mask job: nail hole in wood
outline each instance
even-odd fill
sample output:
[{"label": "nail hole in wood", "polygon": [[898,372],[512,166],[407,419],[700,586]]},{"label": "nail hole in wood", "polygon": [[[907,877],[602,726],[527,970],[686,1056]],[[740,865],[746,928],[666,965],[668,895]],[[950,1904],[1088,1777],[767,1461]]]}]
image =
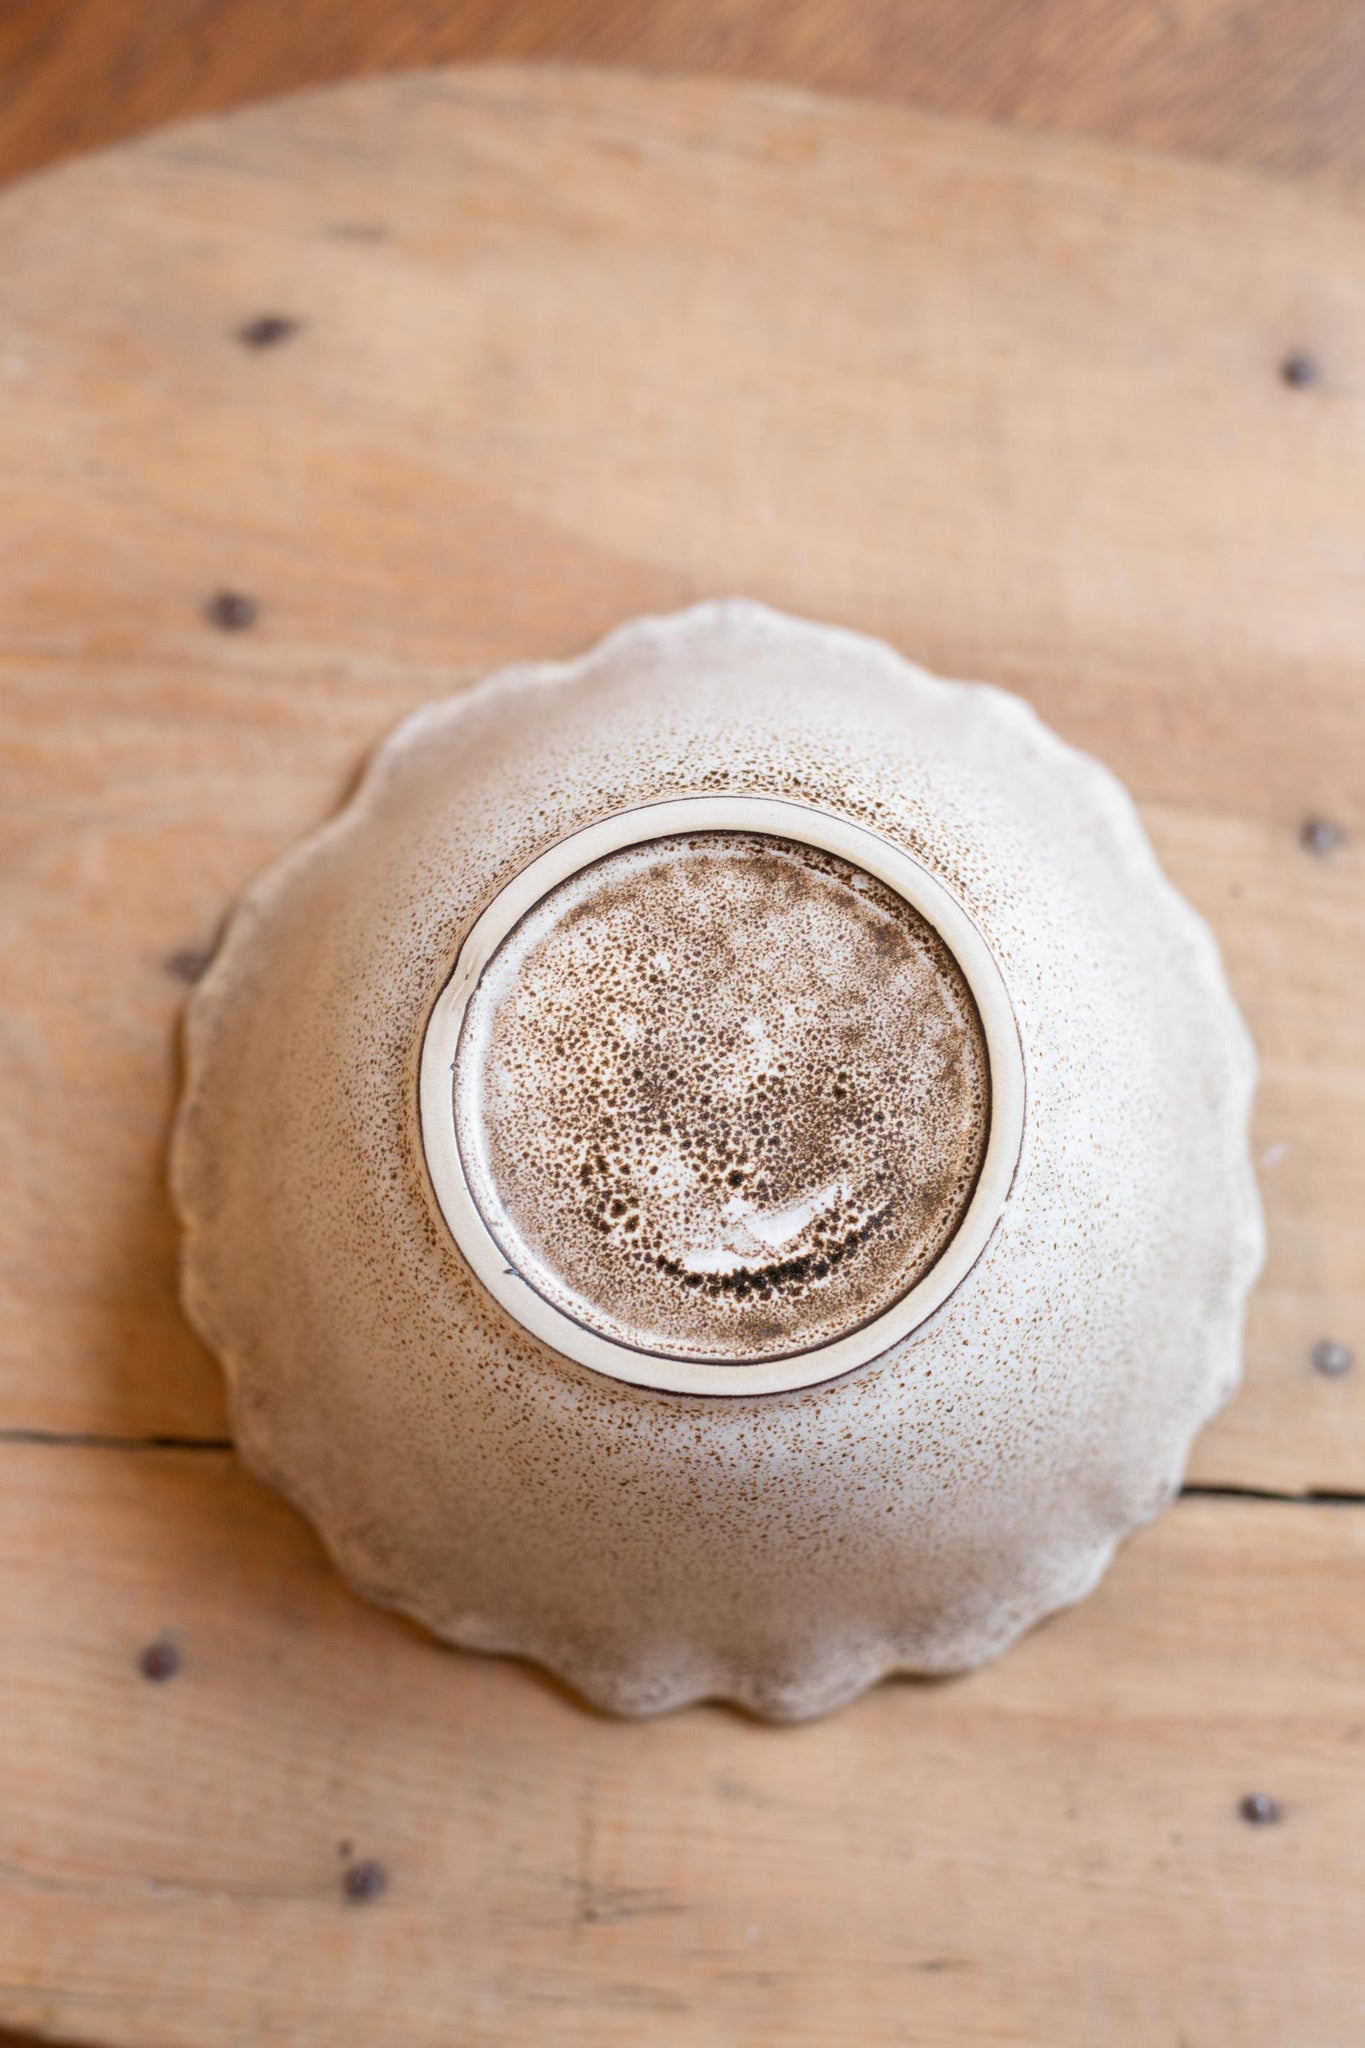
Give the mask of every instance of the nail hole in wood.
[{"label": "nail hole in wood", "polygon": [[260,612],[257,601],[245,593],[229,589],[223,589],[213,594],[207,601],[204,608],[206,619],[213,625],[224,632],[235,632],[249,629],[256,621]]},{"label": "nail hole in wood", "polygon": [[236,337],[243,346],[252,350],[260,350],[276,346],[288,340],[298,332],[301,324],[296,318],[272,312],[257,317],[238,328]]},{"label": "nail hole in wood", "polygon": [[1317,361],[1305,352],[1294,350],[1281,361],[1279,374],[1283,383],[1292,388],[1306,388],[1319,383],[1321,374]]},{"label": "nail hole in wood", "polygon": [[168,1636],[163,1636],[145,1647],[140,1653],[138,1659],[138,1669],[145,1678],[154,1683],[166,1683],[180,1671],[182,1660],[180,1651],[174,1640]]},{"label": "nail hole in wood", "polygon": [[1282,1808],[1276,1800],[1264,1792],[1253,1792],[1245,1795],[1239,1803],[1240,1817],[1250,1825],[1263,1826],[1278,1823],[1282,1818]]},{"label": "nail hole in wood", "polygon": [[175,979],[190,985],[197,983],[207,969],[212,956],[211,949],[185,948],[168,955],[164,963],[166,972]]},{"label": "nail hole in wood", "polygon": [[1329,1377],[1339,1377],[1349,1372],[1354,1362],[1352,1351],[1343,1342],[1325,1337],[1314,1345],[1311,1354],[1312,1365],[1320,1373]]},{"label": "nail hole in wood", "polygon": [[386,1867],[378,1859],[366,1858],[349,1864],[342,1873],[341,1884],[343,1895],[350,1904],[366,1904],[374,1902],[386,1892],[389,1881]]},{"label": "nail hole in wood", "polygon": [[1318,858],[1326,858],[1335,852],[1345,843],[1347,836],[1345,829],[1335,821],[1315,816],[1307,819],[1301,824],[1298,835],[1300,843],[1304,850]]}]

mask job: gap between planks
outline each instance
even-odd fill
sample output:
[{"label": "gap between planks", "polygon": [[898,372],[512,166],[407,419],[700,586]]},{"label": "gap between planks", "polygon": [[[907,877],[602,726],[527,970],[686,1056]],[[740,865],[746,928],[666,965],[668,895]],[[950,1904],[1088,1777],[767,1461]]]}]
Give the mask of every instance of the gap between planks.
[{"label": "gap between planks", "polygon": [[[169,1434],[129,1437],[106,1433],[49,1431],[39,1428],[0,1427],[0,1446],[13,1445],[137,1452],[157,1451],[231,1453],[236,1449],[231,1437],[203,1437]],[[1365,1492],[1317,1488],[1295,1491],[1229,1483],[1196,1482],[1182,1485],[1177,1499],[1222,1499],[1326,1507],[1365,1507]]]}]

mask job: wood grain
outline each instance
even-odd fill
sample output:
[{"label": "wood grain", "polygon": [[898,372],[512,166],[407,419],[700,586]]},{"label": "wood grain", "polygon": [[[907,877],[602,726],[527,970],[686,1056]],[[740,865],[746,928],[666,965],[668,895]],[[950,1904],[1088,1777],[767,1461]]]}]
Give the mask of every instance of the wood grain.
[{"label": "wood grain", "polygon": [[[452,1654],[346,1596],[302,1526],[223,1455],[30,1448],[6,1452],[1,1507],[7,1735],[25,1764],[0,1806],[0,1998],[13,2021],[140,2048],[288,2048],[309,2038],[344,2048],[502,2043],[761,2048],[985,2048],[1187,2042],[1190,2048],[1349,2048],[1360,2040],[1360,1912],[1364,1510],[1188,1501],[1127,1551],[1088,1605],[1042,1627],[1004,1662],[963,1682],[888,1686],[825,1724],[780,1732],[707,1708],[658,1724],[617,1724],[579,1710],[527,1669]],[[183,1660],[172,1680],[141,1679],[137,1653],[169,1631]],[[384,1866],[384,1896],[348,1903],[343,1873],[362,1861]],[[1252,1828],[1237,1809],[1253,1789],[1281,1802],[1281,1822]],[[79,1565],[53,1575],[54,1551]]]},{"label": "wood grain", "polygon": [[[1359,214],[1256,178],[774,91],[508,70],[374,83],[210,123],[52,174],[0,199],[0,777],[0,1651],[8,1725],[0,1746],[0,2019],[118,2048],[275,2041],[1038,2044],[1347,2044],[1361,2034],[1354,1928],[1362,1871],[1360,1566],[1365,1506],[1194,1498],[1130,1546],[1099,1596],[966,1685],[890,1688],[824,1728],[775,1734],[708,1710],[642,1729],[597,1721],[530,1673],[454,1656],[348,1599],[298,1522],[213,1447],[227,1428],[216,1372],[178,1318],[162,1160],[183,985],[238,886],[336,804],[366,747],[408,706],[511,656],[570,652],[625,615],[732,588],[882,633],[938,669],[1003,681],[1130,780],[1171,873],[1213,920],[1264,1058],[1258,1127],[1272,1254],[1250,1327],[1248,1389],[1196,1450],[1200,1486],[1365,1495],[1365,1375],[1313,1372],[1316,1338],[1365,1344],[1362,695],[1365,636],[1365,246]],[[346,1903],[339,1841],[390,1869],[385,1897]],[[224,588],[255,599],[254,624],[225,632],[204,611]],[[1248,1828],[1235,1803],[1261,1787],[1287,1802],[1280,1827]],[[135,1658],[170,1630],[184,1669],[153,1685]],[[1314,854],[1299,838],[1307,817],[1340,824],[1343,843]],[[264,314],[298,323],[270,347],[240,338]],[[1312,355],[1315,381],[1283,380],[1292,353]]]},{"label": "wood grain", "polygon": [[530,59],[749,77],[869,97],[958,116],[1097,136],[1365,188],[1365,11],[1350,0],[1091,0],[700,0],[327,0],[42,0],[11,0],[0,16],[0,177],[16,175],[66,153],[98,147],[162,122],[357,74],[459,61]]},{"label": "wood grain", "polygon": [[[409,705],[496,660],[577,648],[622,615],[733,587],[883,633],[936,668],[1011,684],[1133,785],[1173,874],[1214,921],[1265,1060],[1258,1131],[1272,1224],[1272,1258],[1251,1327],[1251,1392],[1200,1451],[1200,1477],[1238,1484],[1365,1489],[1365,1376],[1327,1383],[1307,1363],[1319,1336],[1359,1341],[1365,1269],[1360,847],[1311,856],[1297,834],[1309,814],[1358,825],[1360,807],[1365,260],[1358,219],[1271,187],[1068,145],[1025,144],[892,114],[714,89],[495,73],[356,88],[186,133],[53,176],[0,204],[0,257],[12,282],[0,448],[10,509],[0,579],[9,754],[8,1105],[7,1304],[0,1426],[133,1435],[222,1432],[219,1384],[177,1317],[160,1147],[174,1087],[175,955],[207,945],[235,888],[335,804],[364,749]],[[247,633],[215,631],[201,607],[220,585],[254,592],[261,618]],[[302,323],[274,349],[243,347],[239,327],[272,309]],[[1306,345],[1321,358],[1320,385],[1286,387],[1280,359]]]}]

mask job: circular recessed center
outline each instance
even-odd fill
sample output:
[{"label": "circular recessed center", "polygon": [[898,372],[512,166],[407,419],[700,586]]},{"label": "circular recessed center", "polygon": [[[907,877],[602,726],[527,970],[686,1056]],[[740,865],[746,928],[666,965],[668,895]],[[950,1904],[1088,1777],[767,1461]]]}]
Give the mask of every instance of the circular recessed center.
[{"label": "circular recessed center", "polygon": [[827,1345],[879,1316],[911,1289],[942,1254],[969,1206],[985,1152],[990,1121],[989,1070],[981,1018],[964,974],[937,931],[894,889],[841,857],[795,839],[711,829],[620,848],[557,883],[506,934],[469,995],[455,1063],[454,1109],[461,1164],[475,1205],[510,1269],[555,1308],[610,1341],[658,1356],[745,1365]]}]

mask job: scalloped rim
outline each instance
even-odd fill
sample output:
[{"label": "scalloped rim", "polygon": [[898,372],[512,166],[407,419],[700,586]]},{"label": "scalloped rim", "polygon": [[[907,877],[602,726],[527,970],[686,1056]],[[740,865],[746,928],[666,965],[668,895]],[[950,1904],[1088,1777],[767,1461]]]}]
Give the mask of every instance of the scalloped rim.
[{"label": "scalloped rim", "polygon": [[[308,1517],[340,1575],[356,1592],[409,1617],[440,1639],[467,1651],[525,1659],[551,1671],[593,1705],[616,1714],[644,1718],[715,1700],[776,1723],[812,1719],[849,1703],[876,1684],[896,1676],[954,1676],[997,1656],[1048,1616],[1083,1600],[1103,1575],[1121,1542],[1151,1522],[1178,1493],[1190,1445],[1238,1389],[1241,1362],[1191,1404],[1177,1455],[1149,1504],[1081,1553],[1068,1589],[1032,1601],[987,1642],[977,1638],[961,1655],[930,1664],[888,1643],[831,1686],[818,1680],[800,1688],[759,1670],[741,1673],[692,1645],[694,1666],[708,1669],[674,1687],[662,1687],[624,1660],[610,1671],[531,1630],[449,1615],[393,1586],[357,1531],[331,1526],[325,1503],[313,1502],[308,1487],[276,1465],[269,1443],[242,1408],[239,1357],[196,1274],[197,1215],[189,1120],[203,1081],[207,1044],[239,953],[278,897],[303,873],[361,831],[382,799],[390,770],[428,729],[458,721],[489,696],[573,683],[636,639],[681,638],[733,618],[798,629],[878,660],[902,679],[977,695],[1012,723],[1022,740],[1088,785],[1097,807],[1113,828],[1115,858],[1142,889],[1156,891],[1187,949],[1191,967],[1221,1019],[1228,1041],[1226,1115],[1230,1139],[1240,1130],[1229,1219],[1230,1256],[1226,1286],[1203,1320],[1208,1324],[1240,1320],[1265,1257],[1264,1223],[1246,1135],[1256,1079],[1255,1047],[1229,987],[1214,932],[1162,870],[1130,792],[1110,768],[1057,735],[1024,699],[996,685],[939,677],[869,634],[779,611],[754,599],[727,597],[625,621],[573,660],[508,663],[454,695],[429,701],[402,717],[372,750],[354,790],[334,814],[243,889],[228,917],[209,968],[186,1002],[183,1024],[184,1080],[170,1135],[167,1178],[181,1231],[180,1290],[185,1316],[224,1369],[235,1441],[245,1464]],[[618,1382],[621,1398],[667,1398]]]}]

